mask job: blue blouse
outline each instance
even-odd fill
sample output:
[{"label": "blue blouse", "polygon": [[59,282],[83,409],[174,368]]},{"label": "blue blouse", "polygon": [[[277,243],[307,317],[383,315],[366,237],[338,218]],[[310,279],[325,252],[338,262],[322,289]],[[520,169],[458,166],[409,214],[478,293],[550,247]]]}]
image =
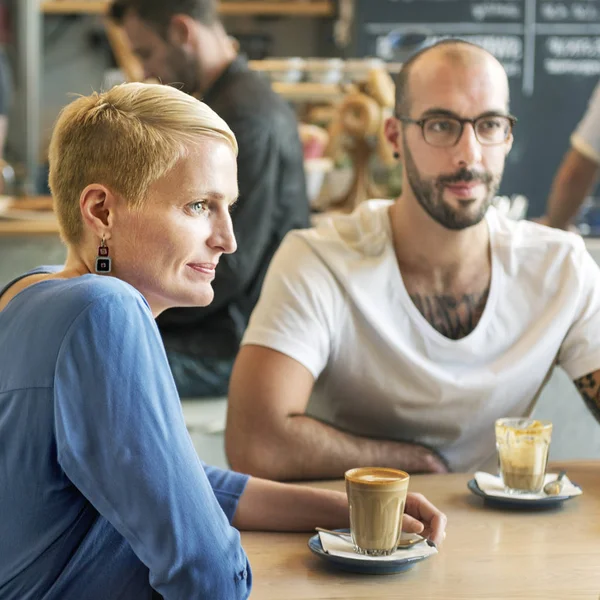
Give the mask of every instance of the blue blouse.
[{"label": "blue blouse", "polygon": [[[230,525],[248,476],[205,466],[199,460],[186,429],[180,403],[155,321],[145,300],[137,290],[117,278],[89,274],[73,279],[40,281],[19,292],[0,313],[0,595],[1,599],[87,600],[150,599],[155,589],[166,599],[236,600],[249,597],[252,574],[237,530]],[[57,270],[46,266],[29,273]]]}]

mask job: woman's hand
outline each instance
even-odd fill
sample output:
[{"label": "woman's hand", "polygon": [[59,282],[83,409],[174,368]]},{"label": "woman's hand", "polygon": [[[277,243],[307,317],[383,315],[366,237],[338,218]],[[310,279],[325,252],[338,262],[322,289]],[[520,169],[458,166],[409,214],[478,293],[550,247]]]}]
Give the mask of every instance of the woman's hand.
[{"label": "woman's hand", "polygon": [[446,536],[445,532],[447,520],[446,516],[421,494],[408,492],[402,524],[403,531],[420,535],[435,542],[437,546],[441,545]]}]

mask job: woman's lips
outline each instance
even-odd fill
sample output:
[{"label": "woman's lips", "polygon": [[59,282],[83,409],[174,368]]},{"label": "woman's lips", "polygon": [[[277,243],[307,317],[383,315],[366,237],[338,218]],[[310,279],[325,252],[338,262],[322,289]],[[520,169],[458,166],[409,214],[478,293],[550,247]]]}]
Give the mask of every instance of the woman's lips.
[{"label": "woman's lips", "polygon": [[188,267],[192,268],[196,272],[211,276],[215,276],[216,263],[188,263]]}]

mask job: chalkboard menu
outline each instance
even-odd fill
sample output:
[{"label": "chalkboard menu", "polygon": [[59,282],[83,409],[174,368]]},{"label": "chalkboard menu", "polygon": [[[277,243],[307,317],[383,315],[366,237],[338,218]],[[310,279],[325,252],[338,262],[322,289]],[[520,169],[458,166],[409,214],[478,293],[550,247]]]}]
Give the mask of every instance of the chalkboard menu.
[{"label": "chalkboard menu", "polygon": [[479,44],[495,55],[503,64],[509,76],[511,95],[511,112],[519,119],[515,131],[515,143],[507,161],[501,194],[524,194],[530,201],[529,216],[538,216],[544,212],[547,197],[556,171],[569,144],[570,135],[582,116],[600,75],[600,0],[531,0],[497,1],[441,0],[356,0],[355,11],[356,26],[354,52],[358,56],[378,56],[387,60],[403,60],[418,48],[445,37],[457,37]]}]

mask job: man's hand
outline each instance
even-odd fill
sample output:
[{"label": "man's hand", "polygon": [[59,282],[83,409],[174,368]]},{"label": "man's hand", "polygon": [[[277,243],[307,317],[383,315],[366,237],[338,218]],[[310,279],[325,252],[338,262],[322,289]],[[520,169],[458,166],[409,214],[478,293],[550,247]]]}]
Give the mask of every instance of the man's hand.
[{"label": "man's hand", "polygon": [[402,530],[409,533],[415,533],[433,541],[438,547],[442,544],[446,536],[445,532],[447,521],[447,517],[420,493],[409,493],[406,501],[405,512],[402,523]]},{"label": "man's hand", "polygon": [[419,444],[411,444],[407,443],[405,452],[406,456],[406,465],[398,467],[413,474],[420,473],[448,473],[450,470],[448,465],[445,461],[442,456],[435,452],[434,450]]}]

